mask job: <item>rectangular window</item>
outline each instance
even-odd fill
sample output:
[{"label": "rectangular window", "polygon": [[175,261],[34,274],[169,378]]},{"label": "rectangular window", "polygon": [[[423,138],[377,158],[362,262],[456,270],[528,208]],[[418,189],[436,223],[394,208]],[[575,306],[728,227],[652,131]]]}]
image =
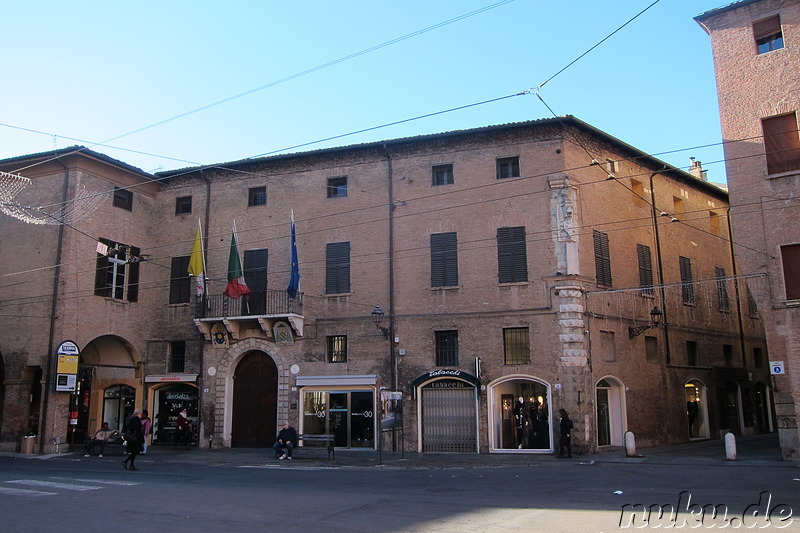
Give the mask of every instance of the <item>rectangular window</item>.
[{"label": "rectangular window", "polygon": [[445,331],[435,331],[435,362],[436,366],[448,366],[453,367],[458,366],[459,362],[458,351],[458,330],[449,330]]},{"label": "rectangular window", "polygon": [[331,336],[327,336],[327,358],[329,363],[342,363],[347,362],[347,335],[333,335]]},{"label": "rectangular window", "polygon": [[771,51],[784,48],[780,17],[779,15],[776,15],[753,23],[753,32],[758,54],[762,54]]},{"label": "rectangular window", "polygon": [[267,194],[265,185],[260,187],[256,187],[248,189],[248,206],[262,206],[267,204]]},{"label": "rectangular window", "polygon": [[684,305],[695,305],[695,299],[691,263],[690,259],[679,255],[679,266],[680,270],[682,301]]},{"label": "rectangular window", "polygon": [[616,355],[615,334],[611,331],[600,331],[600,347],[601,357],[604,362],[612,362],[616,361]]},{"label": "rectangular window", "polygon": [[697,342],[693,341],[686,341],[687,357],[687,364],[690,366],[698,366],[698,346]]},{"label": "rectangular window", "polygon": [[651,336],[645,336],[645,347],[646,361],[649,363],[655,364],[659,363],[659,354],[658,341],[657,337]]},{"label": "rectangular window", "polygon": [[733,366],[733,346],[728,344],[723,344],[723,354],[724,362],[725,366],[729,367]]},{"label": "rectangular window", "polygon": [[606,166],[607,172],[609,176],[614,177],[616,174],[618,170],[618,163],[615,161],[611,159],[606,159]]},{"label": "rectangular window", "polygon": [[749,314],[751,318],[760,318],[760,314],[758,308],[757,303],[750,289],[747,285],[747,294],[748,308]]},{"label": "rectangular window", "polygon": [[498,158],[496,164],[496,171],[497,179],[501,179],[519,177],[520,175],[520,170],[519,157],[509,157],[505,158]]},{"label": "rectangular window", "polygon": [[350,242],[341,242],[339,243],[327,243],[326,248],[326,294],[344,294],[350,292]]},{"label": "rectangular window", "polygon": [[457,238],[457,234],[453,232],[448,233],[431,234],[430,239],[431,261],[431,287],[458,286]]},{"label": "rectangular window", "polygon": [[683,199],[678,197],[673,197],[673,217],[679,220],[684,220],[685,207],[685,203]]},{"label": "rectangular window", "polygon": [[102,238],[98,240],[107,247],[108,251],[106,255],[97,253],[96,264],[95,289],[94,295],[134,302],[138,301],[139,268],[140,248],[126,245]]},{"label": "rectangular window", "polygon": [[764,361],[763,362],[763,357],[761,348],[755,347],[753,349],[753,361],[755,369],[762,369]]},{"label": "rectangular window", "polygon": [[437,186],[453,184],[454,182],[453,164],[446,164],[444,165],[437,165],[432,167],[432,185]]},{"label": "rectangular window", "polygon": [[780,247],[786,298],[788,300],[793,300],[800,299],[800,244],[794,244],[790,245],[784,245]]},{"label": "rectangular window", "polygon": [[185,372],[186,354],[186,341],[174,341],[169,344],[170,351],[169,356],[170,365],[169,370],[172,373],[181,373]]},{"label": "rectangular window", "polygon": [[637,244],[637,253],[640,289],[642,287],[642,295],[653,296],[653,277],[651,257],[651,251],[649,247],[641,244]]},{"label": "rectangular window", "polygon": [[794,171],[800,169],[800,137],[798,133],[797,114],[793,112],[788,114],[765,118],[761,120],[764,139],[765,153],[767,161],[767,174],[775,174]]},{"label": "rectangular window", "polygon": [[341,177],[333,177],[327,179],[327,198],[339,198],[347,196],[347,176]]},{"label": "rectangular window", "polygon": [[180,257],[173,257],[171,261],[171,268],[169,302],[171,304],[187,303],[190,302],[191,288],[191,279],[187,271],[190,259],[190,256],[182,256]]},{"label": "rectangular window", "polygon": [[715,273],[717,284],[717,292],[718,308],[720,312],[730,312],[730,301],[727,286],[726,274],[724,268],[719,267],[715,267]]},{"label": "rectangular window", "polygon": [[711,232],[715,235],[721,235],[721,217],[718,213],[713,211],[709,211],[709,220]]},{"label": "rectangular window", "polygon": [[192,196],[185,196],[176,198],[176,204],[175,213],[176,215],[185,214],[190,214],[192,211]]},{"label": "rectangular window", "polygon": [[515,328],[503,328],[504,344],[504,361],[506,365],[511,365],[528,364],[530,360],[529,328],[525,327],[519,327]]},{"label": "rectangular window", "polygon": [[610,287],[612,283],[609,242],[607,233],[593,230],[593,236],[595,260],[597,284]]},{"label": "rectangular window", "polygon": [[524,225],[520,227],[497,228],[498,263],[499,269],[499,283],[527,282],[526,234]]},{"label": "rectangular window", "polygon": [[121,208],[132,212],[133,198],[133,193],[129,190],[115,187],[113,197],[113,206]]},{"label": "rectangular window", "polygon": [[635,206],[639,207],[643,207],[648,205],[645,195],[644,184],[640,181],[633,179],[632,178],[630,182],[631,186],[631,190],[633,194],[633,202]]}]

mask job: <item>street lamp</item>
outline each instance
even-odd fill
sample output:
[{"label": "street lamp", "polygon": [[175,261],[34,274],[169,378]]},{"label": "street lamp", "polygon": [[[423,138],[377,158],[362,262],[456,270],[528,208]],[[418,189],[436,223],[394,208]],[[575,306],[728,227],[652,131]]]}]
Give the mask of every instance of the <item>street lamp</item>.
[{"label": "street lamp", "polygon": [[383,334],[387,339],[390,337],[390,329],[386,327],[381,326],[385,314],[379,305],[376,305],[374,309],[371,314],[372,320],[376,326]]},{"label": "street lamp", "polygon": [[650,312],[651,324],[645,326],[629,327],[629,339],[632,339],[643,333],[645,331],[661,324],[663,313],[661,310],[654,306]]}]

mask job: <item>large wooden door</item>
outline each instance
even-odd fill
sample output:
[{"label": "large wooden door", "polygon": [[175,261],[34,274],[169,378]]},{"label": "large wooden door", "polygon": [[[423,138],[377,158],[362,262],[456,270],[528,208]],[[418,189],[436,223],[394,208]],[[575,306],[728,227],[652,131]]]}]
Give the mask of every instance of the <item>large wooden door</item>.
[{"label": "large wooden door", "polygon": [[274,443],[277,425],[277,387],[278,381],[277,368],[272,358],[262,352],[251,352],[243,357],[238,365],[234,374],[231,445],[235,447],[269,447]]}]

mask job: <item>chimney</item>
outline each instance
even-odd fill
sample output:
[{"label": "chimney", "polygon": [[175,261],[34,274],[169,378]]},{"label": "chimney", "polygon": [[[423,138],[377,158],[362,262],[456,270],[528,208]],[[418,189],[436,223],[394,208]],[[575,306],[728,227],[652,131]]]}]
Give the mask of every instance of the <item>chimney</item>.
[{"label": "chimney", "polygon": [[694,157],[690,157],[690,164],[689,173],[699,179],[703,181],[708,181],[707,176],[707,171],[702,168],[702,164],[699,160],[698,162]]}]

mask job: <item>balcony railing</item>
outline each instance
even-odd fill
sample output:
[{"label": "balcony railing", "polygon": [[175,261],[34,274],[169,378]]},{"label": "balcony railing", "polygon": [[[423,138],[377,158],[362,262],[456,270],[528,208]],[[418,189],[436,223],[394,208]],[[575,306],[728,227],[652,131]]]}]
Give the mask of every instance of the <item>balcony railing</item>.
[{"label": "balcony railing", "polygon": [[264,292],[253,292],[247,298],[243,297],[237,300],[229,298],[223,294],[206,296],[197,299],[195,309],[195,318],[199,319],[210,318],[221,318],[251,316],[267,316],[297,314],[303,315],[303,294],[299,292],[295,298],[291,298],[285,290],[268,290]]}]

